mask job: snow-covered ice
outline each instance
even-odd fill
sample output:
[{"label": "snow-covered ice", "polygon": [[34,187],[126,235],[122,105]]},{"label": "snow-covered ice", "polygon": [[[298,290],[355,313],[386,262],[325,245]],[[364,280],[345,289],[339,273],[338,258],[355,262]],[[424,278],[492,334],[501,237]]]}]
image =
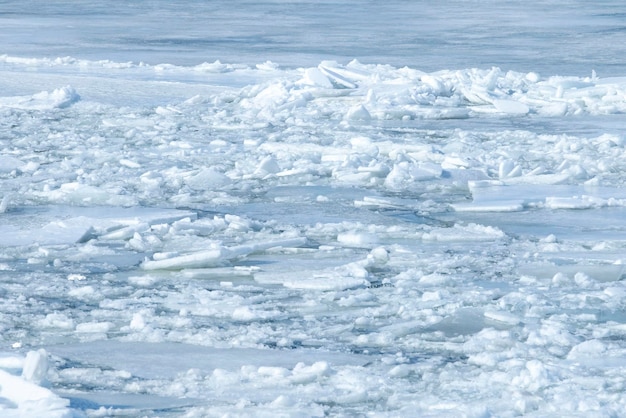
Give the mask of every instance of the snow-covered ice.
[{"label": "snow-covered ice", "polygon": [[619,2],[539,1],[517,2],[360,2],[353,1],[157,2],[23,2],[0,5],[0,284],[0,417],[150,416],[620,416],[626,408],[626,256],[626,135],[625,6]]}]

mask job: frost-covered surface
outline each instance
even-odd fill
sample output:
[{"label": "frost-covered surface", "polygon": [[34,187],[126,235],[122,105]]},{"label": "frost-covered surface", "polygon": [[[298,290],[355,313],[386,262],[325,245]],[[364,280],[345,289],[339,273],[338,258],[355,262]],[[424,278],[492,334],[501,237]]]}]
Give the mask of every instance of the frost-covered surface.
[{"label": "frost-covered surface", "polygon": [[[400,64],[401,47],[376,55],[375,44],[352,49],[353,56],[380,57],[378,65],[314,50],[293,27],[271,30],[293,34],[300,55],[290,62],[276,62],[288,48],[260,51],[259,26],[230,9],[245,38],[241,55],[190,64],[172,54],[179,49],[188,60],[206,46],[180,38],[171,51],[162,43],[150,54],[137,49],[142,42],[114,36],[96,55],[89,43],[140,15],[138,9],[103,9],[85,1],[100,18],[89,22],[100,30],[81,37],[72,56],[46,53],[46,36],[19,43],[5,33],[7,53],[0,57],[0,416],[357,416],[617,416],[626,410],[626,288],[624,284],[626,145],[623,120],[626,109],[626,73],[614,73],[620,42],[595,55],[589,39],[566,40],[574,46],[570,64],[544,63],[549,48],[538,46],[537,57],[520,58],[518,70],[478,63],[439,69]],[[531,36],[522,31],[515,42],[557,43],[570,26],[550,18],[586,15],[574,2],[548,2],[556,7],[542,21],[556,33]],[[318,8],[279,9],[287,16],[304,16],[328,25],[348,10],[351,2],[337,2],[336,16],[323,1]],[[70,38],[72,14],[60,1],[54,9],[41,8],[43,22],[63,22]],[[495,9],[473,10],[462,22],[488,22],[483,33],[494,35]],[[612,26],[620,14],[605,1],[590,21]],[[19,33],[42,21],[24,16],[4,22]],[[509,56],[501,49],[478,42],[487,57]],[[607,34],[590,25],[578,29],[606,38]],[[205,6],[191,2],[190,15],[198,16]],[[528,28],[533,19],[519,14],[519,27]],[[159,20],[150,9],[147,34]],[[570,75],[594,57],[585,74]],[[514,31],[503,33],[503,44],[512,43]],[[444,19],[435,7],[425,16]],[[173,17],[161,30],[178,28]],[[438,41],[459,40],[453,31]],[[259,61],[244,63],[255,50]],[[191,18],[188,37],[199,22]],[[271,9],[282,2],[261,2]],[[457,28],[454,18],[445,28]]]}]

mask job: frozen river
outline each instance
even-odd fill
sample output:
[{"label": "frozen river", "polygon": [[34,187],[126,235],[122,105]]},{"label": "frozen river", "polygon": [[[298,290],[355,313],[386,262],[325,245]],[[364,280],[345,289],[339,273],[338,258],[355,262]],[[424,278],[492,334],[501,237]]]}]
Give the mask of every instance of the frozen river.
[{"label": "frozen river", "polygon": [[0,415],[10,417],[153,416],[163,417],[248,416],[619,416],[626,407],[626,287],[623,282],[626,241],[626,138],[624,120],[626,109],[626,5],[619,2],[535,1],[511,4],[494,1],[435,2],[265,1],[0,2]]},{"label": "frozen river", "polygon": [[445,2],[394,0],[384,2],[344,0],[338,1],[258,1],[192,0],[177,2],[136,0],[122,3],[108,1],[0,2],[0,13],[2,53],[18,56],[55,58],[66,56],[94,60],[132,61],[153,64],[169,63],[189,66],[216,60],[252,65],[269,60],[287,66],[316,66],[322,60],[358,60],[364,63],[387,64],[397,67],[407,66],[429,72],[445,69],[486,68],[496,66],[506,70],[539,72],[546,75],[588,75],[593,68],[602,76],[622,75],[626,48],[625,20],[626,6],[620,2],[607,0],[590,3],[568,0],[511,2],[454,0]]}]

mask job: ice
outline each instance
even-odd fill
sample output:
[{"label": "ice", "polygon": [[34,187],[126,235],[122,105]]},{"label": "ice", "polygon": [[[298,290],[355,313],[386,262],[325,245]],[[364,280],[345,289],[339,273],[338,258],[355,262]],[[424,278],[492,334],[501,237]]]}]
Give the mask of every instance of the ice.
[{"label": "ice", "polygon": [[[518,181],[489,181],[469,182],[468,186],[472,194],[473,200],[471,204],[465,203],[452,205],[456,211],[518,211],[528,207],[558,209],[585,209],[624,205],[626,195],[620,189],[590,186],[543,185],[544,180],[541,175],[522,178]],[[507,170],[500,165],[500,174]],[[507,173],[503,177],[511,175]]]},{"label": "ice", "polygon": [[305,244],[306,238],[289,238],[291,239],[276,240],[265,242],[256,242],[252,244],[229,247],[219,246],[213,249],[180,256],[159,258],[154,260],[148,260],[142,263],[142,268],[146,270],[171,269],[196,268],[201,268],[219,265],[227,261],[246,256],[250,254],[267,250],[272,248],[300,246]]},{"label": "ice", "polygon": [[[7,417],[42,416],[65,418],[77,416],[69,406],[70,402],[62,398],[40,384],[45,377],[47,370],[48,355],[45,350],[41,349],[37,351],[29,351],[24,360],[13,357],[7,357],[0,367],[0,412]],[[5,369],[22,368],[22,377],[17,376]],[[6,361],[11,358],[12,362]]]},{"label": "ice", "polygon": [[303,78],[301,82],[308,85],[317,86],[324,88],[331,89],[333,86],[330,80],[320,69],[316,68],[307,68],[304,73]]},{"label": "ice", "polygon": [[42,91],[31,96],[21,97],[0,97],[0,107],[5,107],[23,109],[42,110],[67,107],[80,100],[80,97],[73,87],[69,86],[58,88],[50,92],[48,91]]},{"label": "ice", "polygon": [[356,105],[348,110],[346,115],[346,119],[352,121],[370,121],[371,117],[370,113],[365,106],[361,105]]},{"label": "ice", "polygon": [[506,3],[490,0],[470,8],[463,2],[335,2],[155,2],[7,2],[0,24],[0,332],[0,416],[502,416],[516,415],[619,416],[624,409],[626,316],[625,245],[626,78],[621,63],[625,53],[622,3],[537,2]]},{"label": "ice", "polygon": [[363,246],[367,247],[377,243],[378,239],[375,234],[361,233],[342,233],[337,236],[337,241],[341,244],[348,246],[359,247]]},{"label": "ice", "polygon": [[230,183],[230,179],[224,175],[212,169],[203,169],[196,174],[185,179],[185,183],[194,190],[213,189],[218,188],[226,185]]},{"label": "ice", "polygon": [[20,168],[25,165],[22,161],[16,158],[9,156],[0,156],[0,172],[5,173],[9,173],[15,170]]},{"label": "ice", "polygon": [[[191,375],[206,374],[212,380],[228,385],[232,375],[236,379],[246,379],[255,378],[282,386],[282,382],[288,381],[293,384],[302,385],[312,384],[332,372],[332,368],[362,366],[368,359],[361,355],[335,353],[312,349],[280,350],[245,348],[215,348],[173,343],[143,343],[110,341],[104,342],[56,346],[51,348],[51,353],[80,364],[89,364],[91,368],[95,367],[122,370],[136,378],[156,380],[176,378],[182,370]],[[185,401],[165,398],[161,396],[152,395],[149,405],[164,402],[182,402],[187,405],[208,405],[211,401],[222,403],[219,399],[219,393],[201,398],[194,396],[188,397]],[[105,406],[117,404],[117,399],[105,392],[99,394],[79,391],[72,393],[73,403],[82,398]],[[127,400],[126,408],[139,404],[142,399]],[[263,399],[263,395],[259,395],[259,399]],[[278,397],[280,390],[274,396]]]},{"label": "ice", "polygon": [[320,64],[319,69],[331,82],[331,84],[340,88],[344,88],[353,89],[357,88],[357,84],[351,80],[351,75],[353,75],[350,71],[346,71],[341,68],[337,66],[337,63],[323,63],[325,64]]},{"label": "ice", "polygon": [[104,239],[120,239],[129,238],[135,230],[149,228],[150,224],[156,224],[171,222],[191,216],[197,216],[194,212],[149,208],[131,208],[109,207],[84,208],[68,206],[42,206],[36,208],[22,207],[14,207],[3,215],[4,221],[0,227],[0,233],[3,237],[0,243],[0,247],[13,246],[24,246],[33,244],[48,245],[71,244],[84,242],[97,237]]},{"label": "ice", "polygon": [[48,369],[48,358],[47,360],[48,353],[43,349],[39,349],[41,350],[28,352],[25,359],[22,374],[23,379],[36,384],[41,384],[45,379]]}]

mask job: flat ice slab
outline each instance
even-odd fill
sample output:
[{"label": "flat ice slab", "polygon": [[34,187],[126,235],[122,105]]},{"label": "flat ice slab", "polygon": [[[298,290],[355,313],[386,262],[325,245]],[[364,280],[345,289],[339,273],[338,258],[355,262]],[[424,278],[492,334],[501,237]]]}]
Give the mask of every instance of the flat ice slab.
[{"label": "flat ice slab", "polygon": [[73,244],[99,236],[104,236],[134,225],[145,224],[150,225],[173,222],[188,217],[196,218],[196,213],[182,210],[141,207],[97,207],[51,206],[38,206],[36,207],[17,207],[0,214],[0,247],[21,246],[33,244],[46,245]]},{"label": "flat ice slab", "polygon": [[550,184],[549,182],[559,180],[559,178],[551,175],[542,175],[540,176],[528,176],[524,178],[515,178],[502,181],[489,180],[468,182],[468,186],[472,195],[472,202],[452,204],[452,207],[458,212],[508,212],[519,211],[529,208],[568,209],[586,209],[626,205],[626,190],[612,187],[601,187],[578,185],[572,185]]},{"label": "flat ice slab", "polygon": [[217,369],[236,370],[246,365],[293,368],[299,362],[311,363],[322,361],[337,365],[365,365],[369,357],[350,354],[303,348],[297,349],[216,348],[174,343],[144,343],[108,341],[95,342],[47,347],[50,353],[70,360],[94,366],[105,367],[128,371],[135,376],[146,378],[170,378],[184,370],[199,369],[205,372]]}]

